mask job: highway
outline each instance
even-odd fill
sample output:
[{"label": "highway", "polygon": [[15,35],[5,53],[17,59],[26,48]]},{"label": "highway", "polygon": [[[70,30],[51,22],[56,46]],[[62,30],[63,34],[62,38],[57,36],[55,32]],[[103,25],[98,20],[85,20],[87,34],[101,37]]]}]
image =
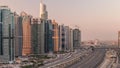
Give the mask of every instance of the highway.
[{"label": "highway", "polygon": [[104,50],[106,49],[96,49],[93,53],[88,56],[83,58],[83,59],[76,63],[72,65],[67,67],[68,68],[96,68],[101,64],[104,59],[106,51]]},{"label": "highway", "polygon": [[78,50],[77,52],[73,53],[70,54],[65,57],[59,58],[59,60],[52,62],[48,64],[46,64],[43,66],[39,68],[48,68],[52,66],[56,65],[63,62],[68,61],[71,59],[73,59],[77,56],[80,56],[81,54],[85,54],[89,52],[89,50]]},{"label": "highway", "polygon": [[50,60],[44,63],[46,65],[53,62],[61,60],[61,59],[69,57],[71,54],[72,53],[67,53],[63,55],[59,55],[61,56],[55,58],[55,59]]}]

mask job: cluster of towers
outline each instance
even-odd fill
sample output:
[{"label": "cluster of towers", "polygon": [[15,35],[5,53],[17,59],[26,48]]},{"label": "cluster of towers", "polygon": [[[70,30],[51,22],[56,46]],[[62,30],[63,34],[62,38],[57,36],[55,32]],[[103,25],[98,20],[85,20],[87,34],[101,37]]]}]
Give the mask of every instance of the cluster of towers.
[{"label": "cluster of towers", "polygon": [[78,29],[73,29],[68,26],[63,25],[59,25],[55,20],[48,19],[48,13],[46,9],[46,5],[41,2],[40,5],[40,18],[34,18],[30,15],[26,14],[28,13],[22,12],[19,16],[17,13],[13,12],[6,6],[1,6],[0,9],[0,62],[7,63],[10,61],[15,61],[15,57],[19,57],[32,55],[47,54],[53,52],[51,53],[56,53],[62,51],[72,51],[75,49],[73,48],[78,48],[80,46],[81,38],[81,31]]}]

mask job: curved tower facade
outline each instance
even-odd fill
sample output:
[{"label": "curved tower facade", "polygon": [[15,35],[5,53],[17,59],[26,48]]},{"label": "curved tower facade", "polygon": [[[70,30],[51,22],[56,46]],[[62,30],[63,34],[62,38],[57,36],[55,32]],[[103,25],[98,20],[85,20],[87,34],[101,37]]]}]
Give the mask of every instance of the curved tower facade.
[{"label": "curved tower facade", "polygon": [[44,20],[48,19],[48,13],[46,9],[46,6],[41,0],[40,5],[40,17],[39,15],[40,19],[46,19]]}]

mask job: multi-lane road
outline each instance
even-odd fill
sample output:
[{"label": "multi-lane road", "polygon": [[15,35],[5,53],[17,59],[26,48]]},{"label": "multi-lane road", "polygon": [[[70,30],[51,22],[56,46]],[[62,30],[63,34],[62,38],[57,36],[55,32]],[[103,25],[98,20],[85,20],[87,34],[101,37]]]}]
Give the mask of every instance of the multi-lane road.
[{"label": "multi-lane road", "polygon": [[72,65],[71,65],[68,67],[66,68],[96,68],[101,64],[104,59],[106,51],[104,50],[106,49],[96,49],[93,53],[88,56],[84,58],[78,62]]},{"label": "multi-lane road", "polygon": [[[71,59],[80,58],[78,57],[82,58],[80,59],[76,62],[66,66],[64,67],[69,68],[96,68],[101,64],[104,59],[106,51],[105,49],[95,49],[95,51],[93,52],[89,52],[92,50],[89,49],[87,50],[79,50],[73,53],[66,54],[66,56],[58,57],[58,59],[56,59],[53,63],[52,61],[48,63],[41,67],[39,68],[54,68],[58,65],[62,64],[63,62],[63,64],[67,62],[67,61],[71,61],[69,63],[73,60]],[[84,57],[84,54],[86,54],[88,55]],[[63,66],[62,68],[64,68]]]},{"label": "multi-lane road", "polygon": [[74,57],[79,55],[80,57],[81,54],[85,54],[91,51],[89,50],[78,50],[75,52],[67,54],[67,56],[61,57],[56,60],[57,61],[51,62],[50,63],[43,65],[45,66],[43,66],[39,68],[48,68],[52,66],[54,66],[61,63],[71,60],[71,59],[76,58]]}]

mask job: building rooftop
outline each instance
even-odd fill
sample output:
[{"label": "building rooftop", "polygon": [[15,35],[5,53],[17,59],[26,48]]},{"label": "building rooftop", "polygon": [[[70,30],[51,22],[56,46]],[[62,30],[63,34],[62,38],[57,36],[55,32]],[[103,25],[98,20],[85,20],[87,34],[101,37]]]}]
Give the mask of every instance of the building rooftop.
[{"label": "building rooftop", "polygon": [[11,10],[7,7],[9,6],[0,6],[0,9],[6,9]]}]

